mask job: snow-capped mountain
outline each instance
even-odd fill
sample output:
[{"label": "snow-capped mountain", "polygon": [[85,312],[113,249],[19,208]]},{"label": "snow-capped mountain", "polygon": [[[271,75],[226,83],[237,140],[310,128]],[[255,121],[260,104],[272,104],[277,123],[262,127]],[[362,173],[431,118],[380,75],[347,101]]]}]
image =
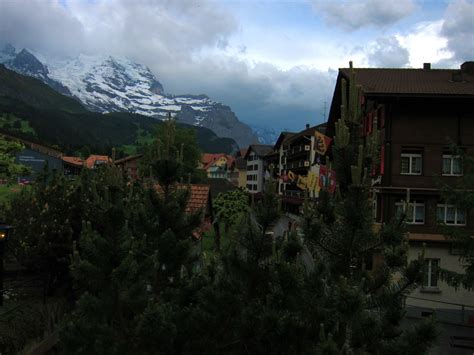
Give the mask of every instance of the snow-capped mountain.
[{"label": "snow-capped mountain", "polygon": [[101,112],[123,111],[132,112],[161,119],[166,117],[169,112],[181,122],[211,129],[219,136],[233,138],[242,148],[259,140],[250,128],[239,120],[229,107],[214,101],[205,95],[176,95],[166,94],[161,83],[157,80],[149,68],[121,57],[80,55],[73,59],[65,61],[51,61],[46,64],[42,63],[29,51],[24,49],[18,53],[12,46],[7,45],[0,53],[0,63],[4,63],[7,67],[20,73],[38,78],[59,92],[76,97],[90,110]]},{"label": "snow-capped mountain", "polygon": [[276,131],[272,128],[265,127],[250,125],[252,126],[250,126],[259,140],[262,144],[270,145],[274,145],[276,142],[280,134],[281,133]]}]

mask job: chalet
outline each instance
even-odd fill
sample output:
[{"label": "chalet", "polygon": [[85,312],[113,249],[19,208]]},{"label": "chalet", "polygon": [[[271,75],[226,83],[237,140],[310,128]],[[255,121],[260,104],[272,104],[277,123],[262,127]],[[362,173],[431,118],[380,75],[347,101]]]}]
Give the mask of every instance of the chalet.
[{"label": "chalet", "polygon": [[203,154],[199,168],[205,170],[208,178],[219,178],[226,179],[230,178],[230,174],[232,165],[235,159],[234,157],[223,153],[213,154],[206,153]]},{"label": "chalet", "polygon": [[244,157],[247,163],[247,171],[246,175],[247,179],[247,188],[250,193],[261,193],[264,188],[264,182],[267,165],[265,157],[268,153],[272,152],[273,148],[271,145],[257,145],[253,144],[255,145],[250,145]]},{"label": "chalet", "polygon": [[[381,164],[373,173],[373,192],[374,218],[377,223],[386,223],[404,208],[403,201],[408,201],[407,218],[410,248],[409,259],[415,259],[425,246],[425,256],[426,276],[419,288],[407,296],[407,305],[420,314],[427,314],[436,309],[439,314],[451,314],[459,320],[462,315],[463,322],[468,322],[467,305],[473,306],[474,294],[463,289],[454,290],[438,278],[438,267],[462,273],[463,267],[455,250],[440,230],[439,222],[474,233],[474,214],[444,203],[440,195],[439,184],[452,184],[463,174],[462,161],[451,149],[452,142],[469,154],[474,155],[474,62],[466,62],[458,69],[431,69],[430,64],[425,64],[423,69],[354,69],[357,84],[361,87],[364,119],[360,134],[364,137],[373,134],[375,127],[380,131],[381,153]],[[350,68],[340,69],[328,120],[327,135],[335,136],[335,123],[340,117],[342,79],[350,81]],[[474,308],[471,308],[471,321],[474,321]]]},{"label": "chalet", "polygon": [[316,131],[324,135],[325,129],[325,123],[310,127],[308,124],[305,129],[297,133],[291,132],[282,132],[279,137],[273,149],[277,154],[277,164],[278,192],[282,197],[284,208],[289,211],[297,212],[298,208],[302,205],[305,195],[309,195],[309,197],[318,197],[314,191],[309,192],[306,188],[302,188],[298,183],[298,177],[306,178],[310,172],[318,174],[317,170],[323,157],[316,151]]}]

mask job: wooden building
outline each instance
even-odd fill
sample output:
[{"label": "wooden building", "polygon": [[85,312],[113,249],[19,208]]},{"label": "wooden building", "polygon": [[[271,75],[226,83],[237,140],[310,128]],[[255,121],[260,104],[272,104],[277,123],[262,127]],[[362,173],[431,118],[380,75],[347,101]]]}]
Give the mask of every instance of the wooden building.
[{"label": "wooden building", "polygon": [[[461,305],[473,305],[474,293],[451,288],[439,279],[437,269],[441,267],[455,271],[463,271],[462,266],[451,244],[441,232],[439,222],[474,233],[474,215],[447,204],[440,197],[439,184],[452,184],[464,173],[460,159],[452,150],[452,144],[456,144],[468,154],[474,155],[474,62],[466,62],[458,69],[431,69],[430,63],[425,64],[423,69],[354,69],[356,82],[361,87],[364,118],[361,130],[361,136],[372,135],[376,127],[380,130],[381,152],[381,164],[373,173],[374,215],[375,223],[386,223],[404,208],[404,201],[408,201],[407,214],[410,248],[410,259],[416,258],[425,244],[427,276],[420,287],[407,298],[407,304],[424,309],[441,309],[452,308],[461,313]],[[328,120],[327,135],[333,137],[335,133],[335,123],[340,117],[342,79],[350,81],[350,68],[340,69]],[[474,308],[470,311],[474,316]]]},{"label": "wooden building", "polygon": [[124,173],[130,181],[138,181],[139,177],[138,169],[139,161],[143,156],[144,155],[140,154],[138,155],[128,156],[124,158],[115,161],[115,165],[121,168]]}]

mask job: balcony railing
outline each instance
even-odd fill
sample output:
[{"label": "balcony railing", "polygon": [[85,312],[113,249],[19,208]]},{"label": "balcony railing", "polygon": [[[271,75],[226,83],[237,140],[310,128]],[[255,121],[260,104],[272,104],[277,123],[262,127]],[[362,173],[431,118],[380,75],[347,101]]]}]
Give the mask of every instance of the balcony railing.
[{"label": "balcony railing", "polygon": [[308,143],[307,145],[301,145],[292,147],[285,151],[284,152],[284,156],[289,156],[301,153],[303,152],[306,153],[310,152],[311,147]]},{"label": "balcony railing", "polygon": [[309,168],[310,166],[310,162],[307,160],[299,160],[297,161],[289,162],[285,164],[283,164],[283,169],[290,170],[288,169],[303,168]]}]

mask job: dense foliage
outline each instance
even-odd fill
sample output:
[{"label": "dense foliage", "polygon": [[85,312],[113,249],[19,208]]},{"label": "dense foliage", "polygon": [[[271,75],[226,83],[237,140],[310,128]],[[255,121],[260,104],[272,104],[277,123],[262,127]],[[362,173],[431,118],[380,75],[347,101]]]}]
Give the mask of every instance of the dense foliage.
[{"label": "dense foliage", "polygon": [[[436,336],[433,321],[420,322],[412,328],[403,327],[401,323],[404,317],[403,304],[404,296],[419,285],[422,275],[423,257],[407,262],[408,243],[404,227],[403,216],[381,226],[379,230],[374,229],[370,189],[371,181],[368,171],[378,164],[377,158],[379,131],[375,129],[373,133],[363,139],[359,136],[362,114],[359,94],[352,77],[348,100],[343,99],[342,115],[336,124],[335,144],[332,151],[339,186],[337,195],[330,194],[328,190],[323,189],[318,202],[305,205],[305,243],[313,256],[319,279],[322,285],[319,311],[323,315],[320,320],[324,327],[323,331],[326,338],[332,337],[332,346],[336,352],[349,353],[425,353]],[[343,81],[343,98],[348,94]]]},{"label": "dense foliage", "polygon": [[15,179],[19,175],[23,175],[27,173],[28,169],[24,166],[15,162],[15,154],[23,149],[23,146],[19,143],[6,140],[1,134],[0,136],[0,180],[2,180],[10,182]]},{"label": "dense foliage", "polygon": [[247,210],[248,208],[249,197],[246,191],[242,188],[238,188],[224,193],[220,193],[213,201],[213,206],[218,220],[223,222],[226,229],[227,230],[234,225],[238,220],[241,214]]}]

